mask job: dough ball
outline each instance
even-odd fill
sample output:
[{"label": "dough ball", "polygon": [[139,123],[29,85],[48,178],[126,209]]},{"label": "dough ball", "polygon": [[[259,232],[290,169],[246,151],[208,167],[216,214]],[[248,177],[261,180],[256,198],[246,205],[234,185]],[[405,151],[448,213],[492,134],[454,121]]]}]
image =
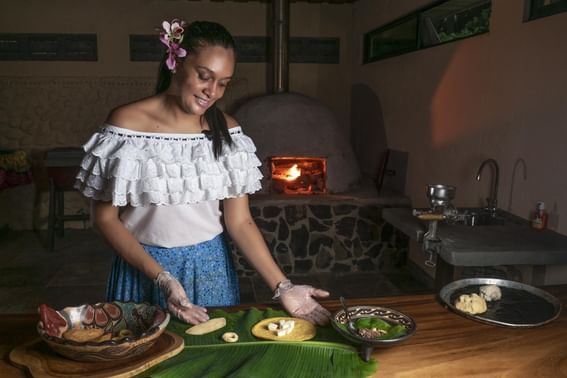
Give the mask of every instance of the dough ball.
[{"label": "dough ball", "polygon": [[480,314],[486,312],[487,308],[486,301],[476,293],[468,295],[465,294],[460,296],[456,302],[455,300],[455,307],[460,310],[467,313],[472,314]]},{"label": "dough ball", "polygon": [[480,287],[480,295],[484,300],[488,302],[493,301],[500,300],[502,296],[500,288],[496,285],[486,285]]}]

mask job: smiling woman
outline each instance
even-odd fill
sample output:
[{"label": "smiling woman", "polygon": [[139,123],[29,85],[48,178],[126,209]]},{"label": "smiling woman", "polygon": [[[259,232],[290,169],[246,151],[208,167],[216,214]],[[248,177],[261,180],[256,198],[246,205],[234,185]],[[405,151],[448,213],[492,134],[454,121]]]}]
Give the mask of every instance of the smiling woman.
[{"label": "smiling woman", "polygon": [[[237,276],[223,236],[222,216],[229,235],[291,315],[322,324],[328,320],[329,312],[319,305],[313,297],[326,297],[329,293],[304,285],[293,285],[276,264],[250,213],[247,195],[260,189],[260,162],[255,153],[256,147],[235,120],[217,108],[216,103],[222,97],[234,73],[235,51],[233,38],[222,25],[212,22],[201,21],[186,25],[182,20],[163,21],[160,39],[168,48],[161,64],[156,95],[114,109],[100,131],[94,134],[84,147],[86,153],[74,186],[93,202],[94,224],[115,250],[116,254],[107,286],[107,300],[112,301],[150,302],[165,307],[176,317],[188,323],[197,324],[209,320],[205,306],[230,306],[239,303],[239,290]],[[222,199],[224,215],[218,205]]]}]

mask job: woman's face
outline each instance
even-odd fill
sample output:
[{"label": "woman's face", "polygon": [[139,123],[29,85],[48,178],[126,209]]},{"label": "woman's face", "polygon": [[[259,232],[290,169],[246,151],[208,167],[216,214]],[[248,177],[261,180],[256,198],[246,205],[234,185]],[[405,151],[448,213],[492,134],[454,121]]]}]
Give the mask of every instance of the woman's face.
[{"label": "woman's face", "polygon": [[219,46],[204,46],[195,53],[188,55],[179,68],[173,79],[174,85],[174,94],[179,96],[181,108],[187,113],[197,115],[201,115],[219,99],[223,96],[226,89],[233,75],[235,64],[235,55],[233,49],[229,49]]}]

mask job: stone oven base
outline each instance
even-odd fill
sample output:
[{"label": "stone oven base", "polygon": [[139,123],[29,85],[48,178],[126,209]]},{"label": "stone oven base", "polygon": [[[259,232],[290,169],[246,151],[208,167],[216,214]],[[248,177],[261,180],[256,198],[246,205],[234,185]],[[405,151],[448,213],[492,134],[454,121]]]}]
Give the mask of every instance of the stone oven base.
[{"label": "stone oven base", "polygon": [[[305,275],[321,273],[346,274],[356,272],[373,272],[390,269],[404,262],[408,247],[408,240],[406,236],[398,232],[389,224],[384,222],[381,215],[382,208],[396,206],[408,206],[407,200],[400,198],[357,198],[346,196],[326,195],[322,196],[252,196],[250,202],[251,212],[277,263],[286,274]],[[250,277],[257,274],[236,247],[231,243],[236,268],[240,277]]]}]

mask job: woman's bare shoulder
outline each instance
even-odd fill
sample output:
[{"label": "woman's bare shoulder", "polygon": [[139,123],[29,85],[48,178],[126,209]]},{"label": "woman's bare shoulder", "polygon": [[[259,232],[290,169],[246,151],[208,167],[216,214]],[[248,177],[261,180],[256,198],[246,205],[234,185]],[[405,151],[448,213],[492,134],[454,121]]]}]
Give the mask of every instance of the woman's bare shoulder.
[{"label": "woman's bare shoulder", "polygon": [[230,129],[239,126],[239,123],[231,116],[225,113],[224,114],[227,124],[228,129]]},{"label": "woman's bare shoulder", "polygon": [[136,131],[146,131],[151,126],[155,111],[158,105],[158,99],[154,96],[153,96],[122,105],[113,109],[108,116],[106,122],[111,125]]}]

